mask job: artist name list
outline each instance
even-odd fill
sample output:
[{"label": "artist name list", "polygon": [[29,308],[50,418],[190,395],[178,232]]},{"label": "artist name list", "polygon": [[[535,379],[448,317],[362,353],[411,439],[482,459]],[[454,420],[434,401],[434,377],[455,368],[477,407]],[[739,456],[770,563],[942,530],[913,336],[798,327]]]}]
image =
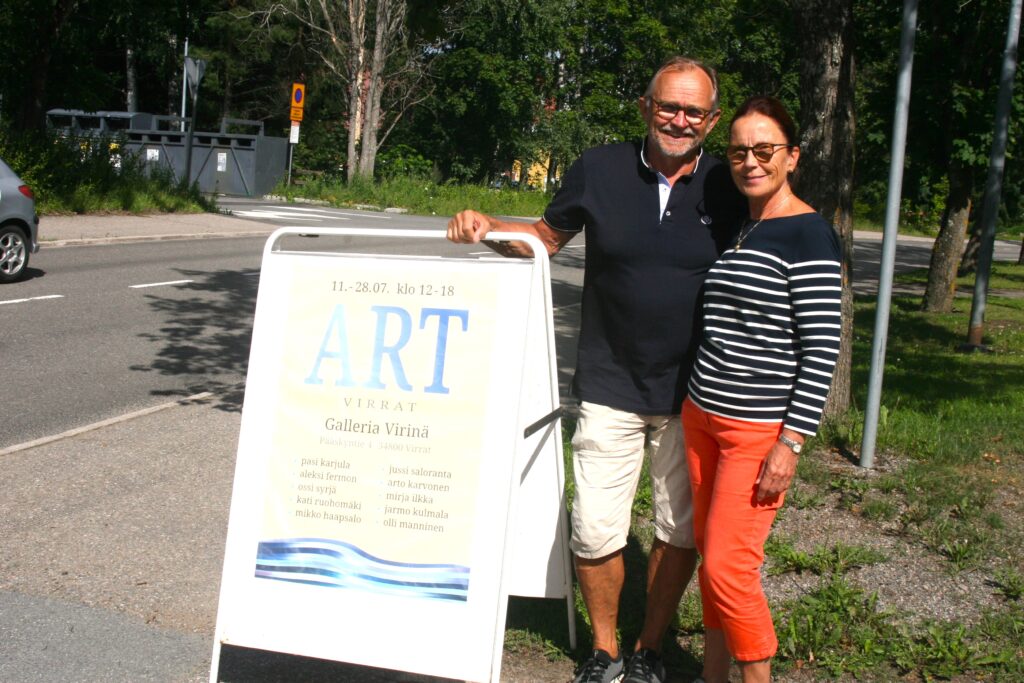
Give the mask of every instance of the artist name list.
[{"label": "artist name list", "polygon": [[[366,513],[383,527],[430,533],[444,533],[449,515],[445,503],[452,490],[452,472],[444,469],[393,462],[376,463],[373,474],[359,471],[348,458],[303,457],[297,462],[294,517],[329,521],[341,524],[363,524]],[[368,507],[377,508],[373,513]]]}]

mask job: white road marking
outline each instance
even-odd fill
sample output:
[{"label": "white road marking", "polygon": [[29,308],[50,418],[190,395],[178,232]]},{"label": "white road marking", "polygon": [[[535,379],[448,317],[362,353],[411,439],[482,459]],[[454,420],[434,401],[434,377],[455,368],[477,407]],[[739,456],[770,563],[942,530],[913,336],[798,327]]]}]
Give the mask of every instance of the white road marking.
[{"label": "white road marking", "polygon": [[328,220],[332,219],[343,220],[349,220],[346,218],[323,214],[317,215],[303,213],[298,215],[279,211],[261,210],[236,210],[232,213],[237,216],[249,218],[267,218],[276,221],[296,221],[319,220]]},{"label": "white road marking", "polygon": [[293,216],[288,216],[286,212],[295,212],[303,214],[309,217],[316,217],[330,219],[340,218],[347,221],[344,217],[367,218],[389,221],[392,217],[385,215],[378,215],[371,213],[359,214],[329,209],[284,205],[271,208],[264,208],[248,210],[234,210],[233,214],[277,218],[289,220],[294,220]]},{"label": "white road marking", "polygon": [[184,280],[171,281],[154,283],[140,284],[128,286],[131,288],[144,288],[171,285],[185,284],[194,282],[194,280],[188,279]]},{"label": "white road marking", "polygon": [[349,216],[359,218],[369,218],[383,220],[391,220],[390,216],[371,214],[370,213],[364,214],[347,213],[343,212],[339,212],[336,214],[330,214],[333,216]]},{"label": "white road marking", "polygon": [[12,300],[0,301],[0,305],[10,304],[21,303],[32,301],[52,299],[64,298],[64,295],[45,295],[43,296],[39,296]]}]

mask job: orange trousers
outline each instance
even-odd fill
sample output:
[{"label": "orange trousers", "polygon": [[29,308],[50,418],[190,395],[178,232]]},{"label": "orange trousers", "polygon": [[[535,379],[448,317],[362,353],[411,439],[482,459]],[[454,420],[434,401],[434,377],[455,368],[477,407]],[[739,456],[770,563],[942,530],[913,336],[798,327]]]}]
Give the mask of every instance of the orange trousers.
[{"label": "orange trousers", "polygon": [[761,504],[756,501],[757,479],[764,459],[782,429],[781,422],[758,423],[723,417],[706,412],[687,398],[682,410],[685,445],[693,497],[696,546],[702,558],[698,573],[705,629],[722,629],[730,653],[737,661],[750,662],[771,658],[776,652],[778,644],[771,616],[761,582],[760,570],[764,560],[764,544],[785,494]]}]

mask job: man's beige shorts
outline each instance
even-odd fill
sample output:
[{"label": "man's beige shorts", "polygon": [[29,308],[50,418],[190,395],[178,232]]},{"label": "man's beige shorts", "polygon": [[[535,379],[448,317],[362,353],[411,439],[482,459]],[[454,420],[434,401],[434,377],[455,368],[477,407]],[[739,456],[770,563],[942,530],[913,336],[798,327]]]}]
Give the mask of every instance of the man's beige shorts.
[{"label": "man's beige shorts", "polygon": [[632,505],[640,476],[645,450],[650,454],[650,471],[656,538],[675,547],[694,548],[692,497],[679,416],[649,416],[630,413],[583,401],[573,441],[575,492],[572,514],[572,535],[570,546],[576,555],[590,560],[603,557],[625,547],[630,526]]}]

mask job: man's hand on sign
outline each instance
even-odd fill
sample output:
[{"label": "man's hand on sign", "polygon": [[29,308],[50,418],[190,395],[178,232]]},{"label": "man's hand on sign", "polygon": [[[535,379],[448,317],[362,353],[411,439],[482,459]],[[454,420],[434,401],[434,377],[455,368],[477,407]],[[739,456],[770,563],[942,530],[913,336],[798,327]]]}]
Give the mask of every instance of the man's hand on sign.
[{"label": "man's hand on sign", "polygon": [[[576,233],[552,230],[542,219],[532,224],[527,223],[499,221],[493,218],[472,210],[465,210],[455,215],[449,222],[447,229],[447,238],[451,241],[459,243],[474,244],[484,240],[489,232],[521,232],[537,237],[545,246],[549,255],[555,255]],[[524,242],[504,242],[488,241],[485,245],[503,256],[528,257],[534,256],[532,248]]]},{"label": "man's hand on sign", "polygon": [[450,241],[461,243],[477,243],[493,228],[492,221],[488,216],[472,210],[465,210],[455,215],[449,222],[447,229],[447,236]]}]

